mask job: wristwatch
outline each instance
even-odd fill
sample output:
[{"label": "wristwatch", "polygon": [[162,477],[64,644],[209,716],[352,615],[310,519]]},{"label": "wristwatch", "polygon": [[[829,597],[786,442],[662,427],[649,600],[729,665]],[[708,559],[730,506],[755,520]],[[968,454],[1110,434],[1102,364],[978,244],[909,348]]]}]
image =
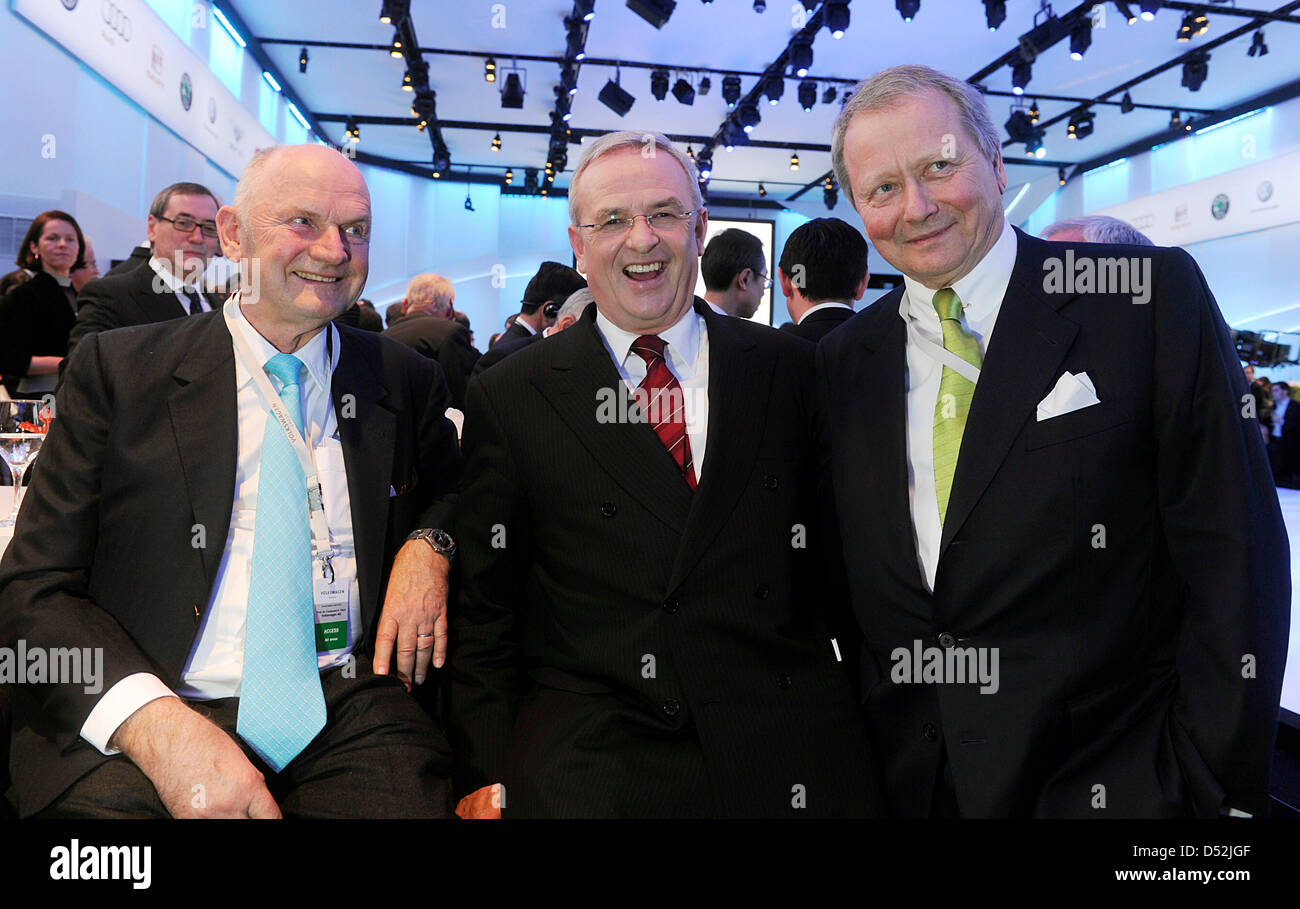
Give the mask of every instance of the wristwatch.
[{"label": "wristwatch", "polygon": [[440,529],[423,528],[415,531],[407,536],[407,541],[418,540],[423,540],[437,553],[447,558],[449,562],[453,560],[457,549],[456,543],[451,535],[445,531]]}]

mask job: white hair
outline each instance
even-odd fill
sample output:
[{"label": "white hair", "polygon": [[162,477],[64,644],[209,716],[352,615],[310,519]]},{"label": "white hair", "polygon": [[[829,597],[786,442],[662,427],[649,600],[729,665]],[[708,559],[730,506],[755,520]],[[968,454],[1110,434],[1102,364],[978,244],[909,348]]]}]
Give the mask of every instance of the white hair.
[{"label": "white hair", "polygon": [[406,294],[406,312],[421,309],[426,309],[434,314],[448,318],[452,317],[455,294],[452,282],[444,276],[434,273],[423,273],[411,278]]},{"label": "white hair", "polygon": [[569,212],[571,224],[579,224],[577,205],[577,189],[581,175],[592,162],[611,151],[627,147],[639,147],[647,157],[654,155],[649,149],[661,149],[668,153],[680,164],[688,179],[691,188],[692,208],[698,210],[704,206],[700,188],[698,172],[691,158],[675,147],[667,137],[659,133],[630,130],[625,130],[605,134],[591,143],[584,146],[569,187]]},{"label": "white hair", "polygon": [[1039,234],[1046,239],[1059,232],[1076,229],[1081,231],[1085,242],[1151,246],[1155,245],[1149,238],[1128,223],[1113,217],[1101,215],[1090,215],[1057,221]]},{"label": "white hair", "polygon": [[556,314],[556,323],[570,315],[576,319],[580,318],[588,306],[594,302],[594,297],[590,289],[585,287],[577,290],[568,297]]}]

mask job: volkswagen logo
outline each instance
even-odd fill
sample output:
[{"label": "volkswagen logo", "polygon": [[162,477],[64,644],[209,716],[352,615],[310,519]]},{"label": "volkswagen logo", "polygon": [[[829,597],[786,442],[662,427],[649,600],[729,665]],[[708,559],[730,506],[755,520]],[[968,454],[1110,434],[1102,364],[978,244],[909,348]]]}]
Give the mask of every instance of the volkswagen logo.
[{"label": "volkswagen logo", "polygon": [[101,4],[101,17],[103,22],[127,42],[131,40],[132,32],[131,19],[111,0],[104,0]]},{"label": "volkswagen logo", "polygon": [[187,112],[190,108],[192,103],[192,81],[189,73],[183,73],[180,84],[180,99],[183,107]]},{"label": "volkswagen logo", "polygon": [[1211,207],[1211,214],[1217,220],[1222,220],[1228,212],[1229,208],[1229,197],[1225,194],[1220,193],[1213,199]]},{"label": "volkswagen logo", "polygon": [[1257,188],[1257,198],[1262,203],[1269,201],[1273,194],[1274,188],[1271,181],[1265,180],[1260,183]]}]

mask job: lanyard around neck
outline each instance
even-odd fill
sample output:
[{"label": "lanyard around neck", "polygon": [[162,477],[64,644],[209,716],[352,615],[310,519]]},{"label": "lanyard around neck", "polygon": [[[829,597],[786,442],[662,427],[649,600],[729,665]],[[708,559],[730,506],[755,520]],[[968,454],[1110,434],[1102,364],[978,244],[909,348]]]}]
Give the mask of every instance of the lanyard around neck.
[{"label": "lanyard around neck", "polygon": [[909,340],[933,360],[953,370],[973,383],[977,383],[980,373],[980,369],[925,336],[921,333],[915,319],[908,318],[905,307],[911,303],[906,295],[900,305],[900,316],[906,324]]}]

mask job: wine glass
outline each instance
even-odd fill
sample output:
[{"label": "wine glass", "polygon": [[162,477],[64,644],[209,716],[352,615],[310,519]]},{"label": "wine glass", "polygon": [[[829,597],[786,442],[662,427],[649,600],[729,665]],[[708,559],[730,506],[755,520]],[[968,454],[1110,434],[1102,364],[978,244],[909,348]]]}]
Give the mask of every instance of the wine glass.
[{"label": "wine glass", "polygon": [[14,481],[14,503],[12,514],[6,519],[0,522],[0,526],[11,526],[15,524],[22,499],[22,476],[35,459],[47,434],[53,415],[52,401],[42,400],[13,400],[0,402],[0,455],[9,467]]}]

